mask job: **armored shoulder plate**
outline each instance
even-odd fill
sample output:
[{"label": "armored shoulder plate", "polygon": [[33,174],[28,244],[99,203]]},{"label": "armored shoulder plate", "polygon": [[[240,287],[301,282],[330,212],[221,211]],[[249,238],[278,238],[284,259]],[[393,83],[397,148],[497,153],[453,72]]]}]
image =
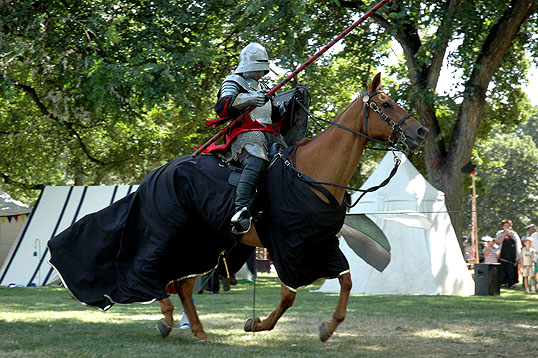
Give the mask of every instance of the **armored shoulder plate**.
[{"label": "armored shoulder plate", "polygon": [[255,80],[251,79],[246,79],[239,75],[233,74],[231,75],[226,77],[224,81],[223,80],[223,84],[227,82],[233,82],[239,86],[239,87],[245,91],[250,93],[258,91],[260,89],[259,82]]}]

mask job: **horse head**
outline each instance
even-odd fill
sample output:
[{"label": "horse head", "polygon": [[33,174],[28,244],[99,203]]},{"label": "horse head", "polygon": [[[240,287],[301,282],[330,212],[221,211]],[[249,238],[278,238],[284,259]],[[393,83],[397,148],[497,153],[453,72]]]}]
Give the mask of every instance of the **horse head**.
[{"label": "horse head", "polygon": [[429,132],[429,130],[423,126],[412,116],[402,108],[385,93],[383,92],[381,84],[381,75],[379,72],[369,85],[368,90],[359,101],[362,100],[364,106],[365,116],[364,128],[365,134],[376,140],[387,142],[394,146],[400,146],[404,151],[411,150],[415,150],[423,144]]}]

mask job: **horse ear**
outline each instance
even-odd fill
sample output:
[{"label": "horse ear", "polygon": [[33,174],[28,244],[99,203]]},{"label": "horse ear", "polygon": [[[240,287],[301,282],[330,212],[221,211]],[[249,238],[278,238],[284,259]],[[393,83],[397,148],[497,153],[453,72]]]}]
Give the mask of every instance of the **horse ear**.
[{"label": "horse ear", "polygon": [[369,93],[372,93],[376,91],[381,89],[381,73],[377,73],[373,80],[372,81],[369,86]]}]

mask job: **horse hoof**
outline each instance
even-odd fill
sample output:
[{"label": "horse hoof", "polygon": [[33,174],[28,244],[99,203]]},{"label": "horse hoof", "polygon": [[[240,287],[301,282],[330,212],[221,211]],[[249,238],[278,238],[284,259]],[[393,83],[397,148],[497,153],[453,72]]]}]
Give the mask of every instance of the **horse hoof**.
[{"label": "horse hoof", "polygon": [[253,332],[255,323],[259,323],[260,319],[257,317],[253,318],[248,318],[244,326],[244,331],[247,332]]},{"label": "horse hoof", "polygon": [[158,331],[162,338],[167,338],[169,335],[172,329],[164,320],[159,320],[157,323],[156,327]]},{"label": "horse hoof", "polygon": [[324,322],[320,325],[319,330],[319,335],[320,339],[322,342],[326,342],[331,336],[331,335],[329,332],[329,328],[327,322]]}]

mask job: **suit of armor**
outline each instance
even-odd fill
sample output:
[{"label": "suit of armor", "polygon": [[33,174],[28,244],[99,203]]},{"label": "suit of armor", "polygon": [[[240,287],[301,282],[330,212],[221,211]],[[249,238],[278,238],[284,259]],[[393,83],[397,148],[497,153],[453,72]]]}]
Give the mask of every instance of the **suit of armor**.
[{"label": "suit of armor", "polygon": [[241,51],[239,64],[233,74],[225,78],[220,89],[215,109],[219,117],[237,117],[249,107],[256,106],[249,114],[241,124],[238,134],[234,136],[225,157],[229,161],[238,161],[243,169],[237,188],[235,204],[236,213],[232,218],[232,232],[239,234],[246,233],[250,229],[252,217],[249,211],[261,175],[269,163],[267,151],[271,144],[276,142],[286,146],[280,134],[281,110],[273,105],[271,99],[264,95],[269,89],[258,81],[263,76],[269,72],[268,56],[264,47],[257,43],[251,43]]}]

